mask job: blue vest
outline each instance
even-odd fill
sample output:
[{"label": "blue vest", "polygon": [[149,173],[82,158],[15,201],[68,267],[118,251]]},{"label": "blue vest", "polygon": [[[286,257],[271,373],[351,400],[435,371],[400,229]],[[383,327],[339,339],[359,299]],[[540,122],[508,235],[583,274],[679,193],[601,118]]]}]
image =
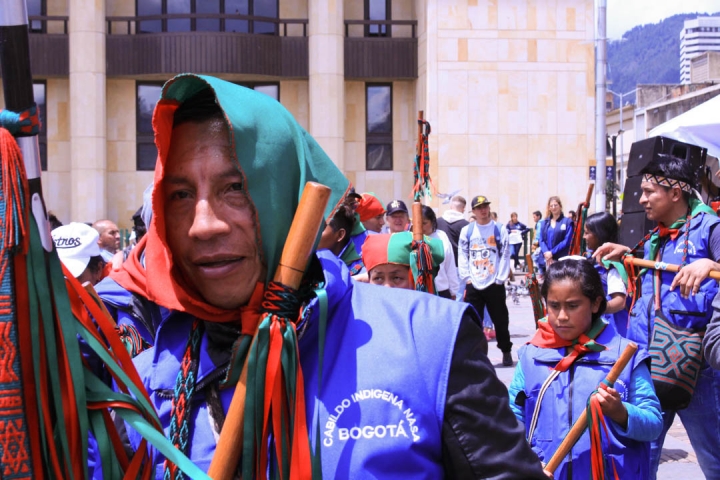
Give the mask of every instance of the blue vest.
[{"label": "blue vest", "polygon": [[[467,305],[422,293],[351,282],[347,267],[328,251],[318,252],[324,269],[328,295],[327,329],[323,361],[322,384],[318,387],[318,339],[319,306],[316,300],[310,303],[311,319],[299,342],[305,383],[308,423],[313,445],[321,444],[324,478],[352,478],[360,473],[371,478],[443,478],[441,435],[449,369],[458,327]],[[134,362],[168,435],[171,405],[176,378],[193,319],[186,313],[172,312],[158,328],[155,347],[138,355]],[[201,468],[207,470],[216,445],[210,425],[203,387],[222,374],[222,365],[215,364],[212,349],[204,335],[201,343],[196,392],[191,409],[190,458]],[[227,411],[233,389],[220,390],[220,399]],[[162,478],[163,456],[154,451],[157,478]],[[141,438],[129,427],[128,432],[132,446],[137,447]],[[319,424],[320,438],[314,437]]]},{"label": "blue vest", "polygon": [[[313,321],[301,340],[302,362],[308,397],[318,391],[317,405],[308,404],[308,424],[320,424],[320,438],[315,438],[315,429],[310,433],[314,443],[321,445],[324,478],[353,478],[360,474],[369,478],[443,478],[441,437],[449,369],[458,327],[467,306],[458,308],[450,301],[414,291],[394,289],[359,283],[344,288],[343,298],[330,299],[330,308],[321,384],[318,389],[318,367],[317,344],[317,322]],[[348,282],[344,269],[324,261],[323,266],[328,283]]]},{"label": "blue vest", "polygon": [[[608,348],[603,352],[589,352],[575,361],[568,371],[561,373],[550,385],[543,398],[539,414],[540,418],[533,436],[529,441],[531,446],[543,463],[547,463],[578,418],[584,414],[589,396],[603,380],[627,344],[627,340],[618,335],[612,324],[608,324],[596,341]],[[520,348],[518,356],[525,378],[525,392],[527,399],[523,408],[527,435],[542,384],[548,377],[552,368],[564,357],[565,349],[545,349],[528,344]],[[603,434],[603,451],[605,458],[613,458],[620,479],[639,479],[648,478],[649,456],[649,442],[640,442],[626,438],[618,433],[614,422],[606,418],[610,445]],[[556,471],[555,479],[582,479],[591,478],[590,434],[586,431]],[[640,348],[614,385],[624,402],[628,400],[632,371],[649,356]],[[612,465],[606,471],[606,478],[612,478]]]},{"label": "blue vest", "polygon": [[[697,294],[686,299],[681,296],[678,288],[671,292],[668,290],[676,273],[661,271],[662,280],[660,294],[662,312],[670,322],[681,327],[704,330],[711,318],[713,310],[711,304],[718,290],[717,282],[709,278],[703,282]],[[642,296],[644,303],[634,306],[628,338],[647,348],[650,335],[654,326],[654,271],[647,271],[642,278]],[[687,262],[711,257],[708,243],[711,227],[720,221],[717,216],[701,213],[691,219],[688,243]],[[668,238],[661,241],[661,260],[666,263],[680,265],[682,261],[686,227],[684,225],[675,240]],[[650,260],[649,245],[645,244],[645,258]]]}]

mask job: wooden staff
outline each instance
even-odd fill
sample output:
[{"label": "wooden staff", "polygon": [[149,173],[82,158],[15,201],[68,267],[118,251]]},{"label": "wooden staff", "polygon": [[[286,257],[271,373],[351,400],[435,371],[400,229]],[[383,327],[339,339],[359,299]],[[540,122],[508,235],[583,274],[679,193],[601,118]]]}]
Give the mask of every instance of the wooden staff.
[{"label": "wooden staff", "polygon": [[[544,469],[552,475],[567,455],[583,434],[587,428],[587,419],[584,412],[576,421],[569,432],[547,464]],[[621,355],[605,378],[605,382],[609,383],[610,385],[614,384],[617,379],[638,349],[638,345],[633,342],[629,342],[625,348]]]},{"label": "wooden staff", "polygon": [[[675,273],[680,272],[681,266],[674,264],[669,264],[662,262],[657,262],[649,260],[643,259],[633,258],[629,261],[636,266],[643,268],[647,268],[657,270],[662,270]],[[720,281],[720,272],[715,271],[711,271],[707,277]]]},{"label": "wooden staff", "polygon": [[[329,187],[313,182],[308,182],[305,187],[284,246],[281,258],[273,280],[296,290],[299,286],[309,261],[331,191]],[[239,381],[236,386],[208,473],[213,480],[229,480],[234,479],[243,444],[244,413],[245,407],[248,359],[246,359]]]},{"label": "wooden staff", "polygon": [[[583,205],[587,207],[589,207],[591,201],[594,188],[594,183],[589,183],[585,201]],[[579,214],[579,209],[578,212]]]},{"label": "wooden staff", "polygon": [[423,241],[423,228],[422,203],[418,202],[414,202],[412,206],[413,217],[412,219],[412,223],[413,241]]},{"label": "wooden staff", "polygon": [[531,275],[534,274],[534,263],[531,254],[527,254],[525,257],[526,260],[526,264],[528,271],[527,273]]},{"label": "wooden staff", "polygon": [[421,157],[423,153],[423,131],[424,111],[419,109],[418,114],[418,124],[417,128],[418,134],[418,138],[416,146],[416,155]]}]

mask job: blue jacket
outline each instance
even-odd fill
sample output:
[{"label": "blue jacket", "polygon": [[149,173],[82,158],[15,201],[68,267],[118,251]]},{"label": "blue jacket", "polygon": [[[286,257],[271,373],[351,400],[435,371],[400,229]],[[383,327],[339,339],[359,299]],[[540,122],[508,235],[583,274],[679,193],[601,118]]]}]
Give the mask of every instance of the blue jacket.
[{"label": "blue jacket", "polygon": [[[588,353],[576,360],[569,370],[560,374],[550,385],[543,398],[538,423],[533,436],[528,441],[544,463],[549,461],[577,418],[584,414],[588,398],[605,377],[629,341],[617,334],[612,324],[608,324],[596,341],[608,347],[605,351]],[[649,477],[649,441],[653,440],[660,434],[662,426],[659,402],[654,392],[646,360],[649,355],[640,348],[613,387],[618,390],[628,411],[628,425],[626,430],[607,418],[610,445],[603,435],[603,452],[606,458],[614,460],[620,478],[640,479]],[[539,397],[540,388],[552,369],[564,356],[565,349],[544,349],[529,344],[522,347],[518,354],[518,366],[510,387],[511,405],[519,420],[525,424],[528,433],[534,409]],[[590,435],[586,431],[555,473],[555,479],[590,478]],[[606,469],[606,478],[612,478],[612,464],[607,464]]]},{"label": "blue jacket", "polygon": [[[548,251],[552,252],[553,258],[556,260],[564,256],[568,255],[571,245],[574,225],[571,219],[563,216],[556,224],[553,235],[548,234],[551,221],[549,218],[543,219],[540,235],[540,247],[543,254]],[[544,258],[542,261],[544,265]]]},{"label": "blue jacket", "polygon": [[[327,283],[328,303],[326,340],[323,358],[322,384],[318,386],[318,330],[319,306],[316,299],[310,303],[311,318],[299,341],[305,384],[308,424],[313,444],[322,444],[323,478],[350,478],[360,472],[369,477],[398,478],[439,478],[443,477],[441,434],[449,371],[457,330],[467,305],[420,293],[351,282],[347,269],[330,252],[319,252]],[[134,362],[167,433],[176,378],[193,319],[189,314],[162,310],[153,348],[138,354]],[[195,395],[191,411],[190,458],[202,469],[207,470],[214,451],[216,442],[210,422],[204,387],[223,374],[227,352],[219,352],[210,345],[206,334],[202,339]],[[161,479],[164,458],[157,452],[152,452],[157,476]],[[234,389],[219,391],[222,406],[227,410]],[[139,435],[128,428],[129,441],[134,448],[141,442]],[[314,437],[319,425],[320,438]]]},{"label": "blue jacket", "polygon": [[[713,299],[718,291],[718,282],[709,278],[704,280],[697,294],[686,299],[681,296],[678,288],[671,292],[669,289],[675,274],[667,271],[661,271],[661,284],[660,297],[662,312],[668,321],[680,327],[704,330],[711,319],[713,310],[711,306]],[[628,338],[647,348],[650,335],[654,327],[654,289],[655,276],[654,271],[647,271],[642,278],[642,302],[637,302],[632,313]],[[720,221],[717,216],[701,213],[691,219],[688,243],[687,262],[711,257],[708,243],[711,227]],[[684,225],[675,240],[668,238],[661,242],[661,262],[678,265],[682,263],[686,226]],[[650,259],[649,245],[645,244],[645,259]]]}]

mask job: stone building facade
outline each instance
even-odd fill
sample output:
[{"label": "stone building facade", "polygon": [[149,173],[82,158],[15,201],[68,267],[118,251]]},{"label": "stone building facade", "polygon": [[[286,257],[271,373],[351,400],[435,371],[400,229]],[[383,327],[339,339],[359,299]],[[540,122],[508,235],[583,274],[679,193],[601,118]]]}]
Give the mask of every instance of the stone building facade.
[{"label": "stone building facade", "polygon": [[[38,94],[44,97],[46,168],[43,180],[48,207],[64,222],[111,218],[126,227],[141,202],[143,189],[152,181],[152,139],[146,130],[151,100],[164,80],[184,71],[212,74],[273,94],[319,142],[360,191],[374,191],[382,200],[410,199],[419,109],[432,126],[430,139],[431,177],[441,193],[458,191],[467,198],[480,194],[488,196],[505,223],[513,210],[528,223],[534,210],[544,210],[549,195],[560,195],[569,211],[585,197],[589,166],[594,164],[594,13],[592,0],[235,0],[142,2],[137,0],[29,0],[31,20],[31,53]],[[446,206],[436,197],[429,203],[441,212]],[[211,12],[199,10],[201,4],[212,5]]]}]

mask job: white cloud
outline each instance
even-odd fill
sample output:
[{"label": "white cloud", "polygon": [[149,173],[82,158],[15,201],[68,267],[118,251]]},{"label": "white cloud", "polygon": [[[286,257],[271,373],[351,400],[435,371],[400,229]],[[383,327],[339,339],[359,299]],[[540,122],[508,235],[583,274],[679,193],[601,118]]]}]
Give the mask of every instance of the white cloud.
[{"label": "white cloud", "polygon": [[627,31],[638,25],[656,23],[666,18],[679,13],[713,13],[720,12],[720,0],[607,0],[607,34],[610,39],[619,39]]}]

